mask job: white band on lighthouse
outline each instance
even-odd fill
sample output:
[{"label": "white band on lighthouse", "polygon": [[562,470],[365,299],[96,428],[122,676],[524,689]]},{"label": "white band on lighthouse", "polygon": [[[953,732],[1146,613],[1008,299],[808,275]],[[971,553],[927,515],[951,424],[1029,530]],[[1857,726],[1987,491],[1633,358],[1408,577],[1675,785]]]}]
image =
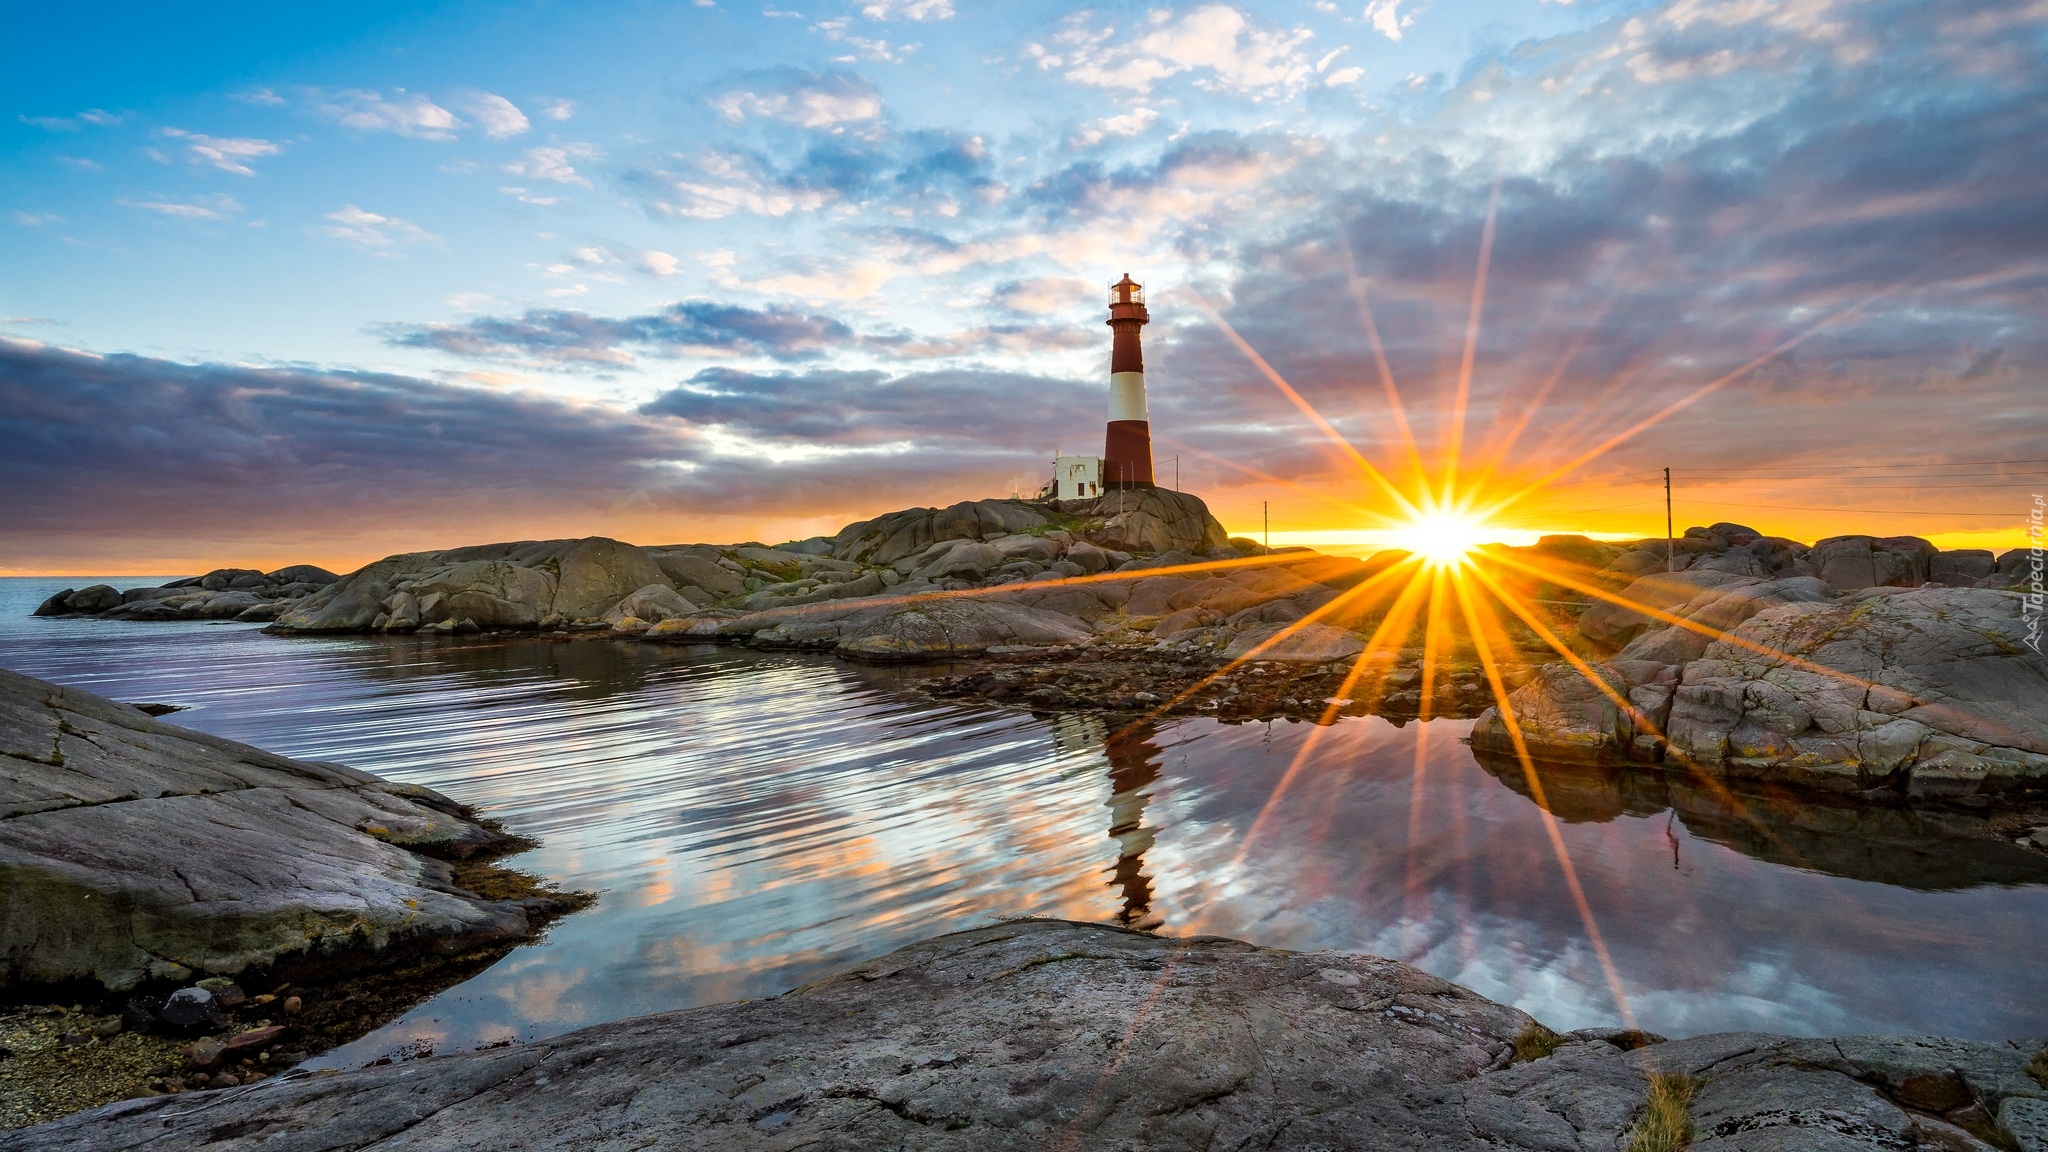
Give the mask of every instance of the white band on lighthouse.
[{"label": "white band on lighthouse", "polygon": [[1148,421],[1146,398],[1143,372],[1127,372],[1112,373],[1110,383],[1110,394],[1108,419],[1112,421],[1130,420],[1139,421]]}]

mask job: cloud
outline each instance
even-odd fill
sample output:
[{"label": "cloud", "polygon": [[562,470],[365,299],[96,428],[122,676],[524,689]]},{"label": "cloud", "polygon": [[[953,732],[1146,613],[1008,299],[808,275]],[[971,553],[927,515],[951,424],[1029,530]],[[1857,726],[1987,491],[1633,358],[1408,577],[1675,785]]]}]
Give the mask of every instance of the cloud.
[{"label": "cloud", "polygon": [[778,120],[805,128],[844,131],[845,125],[874,120],[882,114],[883,106],[879,93],[866,80],[846,74],[793,73],[777,75],[769,85],[723,93],[712,105],[730,121],[739,122],[752,117]]},{"label": "cloud", "polygon": [[1019,373],[944,369],[897,374],[871,370],[817,369],[800,373],[755,373],[726,368],[710,368],[640,407],[641,413],[682,419],[699,428],[716,428],[766,445],[819,444],[859,447],[883,445],[955,458],[998,449],[1028,460],[1043,445],[1047,456],[1059,436],[1073,432],[1072,410],[1097,399],[1078,382]]},{"label": "cloud", "polygon": [[1089,27],[1084,16],[1071,17],[1047,45],[1028,43],[1025,52],[1043,69],[1060,70],[1067,79],[1086,85],[1148,93],[1161,81],[1188,73],[1199,87],[1258,100],[1300,92],[1315,72],[1301,50],[1314,34],[1306,29],[1281,30],[1254,26],[1239,10],[1224,4],[1208,4],[1178,16],[1170,9],[1155,9],[1133,38],[1116,43],[1116,29]]},{"label": "cloud", "polygon": [[634,174],[633,182],[652,186],[653,194],[644,203],[656,215],[701,219],[721,219],[740,214],[778,217],[801,211],[814,211],[834,199],[834,193],[823,189],[794,187],[760,175],[746,156],[712,152],[696,159],[697,173],[681,174],[663,170]]},{"label": "cloud", "polygon": [[256,174],[246,161],[279,154],[283,146],[267,140],[253,138],[222,138],[165,127],[158,132],[162,136],[184,141],[194,163],[201,163],[235,174],[252,177]]},{"label": "cloud", "polygon": [[268,87],[260,87],[245,92],[230,94],[230,99],[256,106],[283,106],[287,100]]},{"label": "cloud", "polygon": [[654,313],[614,319],[574,311],[531,310],[518,317],[483,317],[460,324],[400,325],[386,329],[386,339],[396,346],[428,348],[471,358],[527,361],[560,367],[632,365],[635,350],[660,357],[724,355],[763,356],[779,360],[809,359],[856,345],[858,338],[852,329],[837,319],[780,308],[754,309],[705,301],[675,303]]},{"label": "cloud", "polygon": [[14,210],[11,215],[16,224],[27,227],[39,227],[62,222],[67,218],[55,213],[31,213],[20,210]]},{"label": "cloud", "polygon": [[[17,497],[0,506],[0,565],[55,563],[69,549],[182,547],[184,556],[204,546],[178,536],[244,540],[282,537],[331,550],[336,539],[410,520],[428,520],[441,543],[502,530],[497,521],[564,508],[600,508],[672,482],[675,462],[688,462],[693,448],[687,430],[606,407],[382,374],[181,363],[130,355],[94,356],[0,339],[0,434],[12,447],[0,460],[0,485]],[[317,532],[305,527],[310,510],[317,510]]]},{"label": "cloud", "polygon": [[1404,30],[1415,22],[1413,11],[1404,16],[1397,11],[1403,0],[1368,0],[1364,15],[1370,25],[1389,40],[1397,42],[1403,40]]},{"label": "cloud", "polygon": [[1159,120],[1158,113],[1151,108],[1139,107],[1129,112],[1096,121],[1075,134],[1074,141],[1078,147],[1091,147],[1110,137],[1132,137],[1142,133]]},{"label": "cloud", "polygon": [[314,95],[316,113],[344,127],[365,131],[389,132],[412,138],[443,141],[455,139],[456,129],[466,126],[453,113],[424,96],[395,89],[390,99],[378,91],[350,89]]},{"label": "cloud", "polygon": [[186,201],[156,200],[129,200],[121,202],[129,206],[179,219],[223,221],[241,212],[244,208],[234,197],[223,194],[197,195]]},{"label": "cloud", "polygon": [[680,261],[676,256],[657,250],[647,250],[639,253],[637,259],[642,268],[650,274],[662,278],[676,275],[680,270]]},{"label": "cloud", "polygon": [[572,101],[566,100],[554,100],[543,106],[540,114],[553,121],[562,122],[571,119],[575,113],[576,104]]},{"label": "cloud", "polygon": [[25,115],[17,116],[22,123],[52,131],[78,131],[87,126],[107,127],[121,123],[123,117],[95,108],[67,117],[33,117]]},{"label": "cloud", "polygon": [[380,254],[391,255],[400,247],[431,241],[437,238],[415,224],[396,217],[371,213],[351,204],[324,216],[331,224],[314,226],[316,232]]},{"label": "cloud", "polygon": [[478,92],[469,97],[464,105],[488,137],[495,139],[507,138],[527,132],[531,124],[525,114],[507,98],[487,92]]},{"label": "cloud", "polygon": [[1004,306],[1013,310],[1038,315],[1074,310],[1079,307],[1094,307],[1100,294],[1090,282],[1068,277],[1041,277],[1004,284],[995,289],[995,298]]},{"label": "cloud", "polygon": [[574,184],[590,187],[592,182],[577,172],[571,161],[596,158],[603,154],[594,145],[580,143],[561,146],[542,146],[526,150],[521,160],[504,165],[504,171],[535,180],[545,180],[560,184]]},{"label": "cloud", "polygon": [[755,152],[710,152],[694,158],[695,173],[661,169],[627,172],[624,183],[639,190],[647,211],[660,216],[718,219],[736,215],[785,216],[835,205],[876,203],[900,214],[921,206],[957,211],[959,198],[994,199],[1001,186],[982,138],[933,130],[904,133],[878,132],[872,135],[822,135],[808,138],[796,155]]},{"label": "cloud", "polygon": [[883,20],[932,21],[950,19],[955,15],[952,0],[865,0],[860,7],[861,15],[869,19]]}]

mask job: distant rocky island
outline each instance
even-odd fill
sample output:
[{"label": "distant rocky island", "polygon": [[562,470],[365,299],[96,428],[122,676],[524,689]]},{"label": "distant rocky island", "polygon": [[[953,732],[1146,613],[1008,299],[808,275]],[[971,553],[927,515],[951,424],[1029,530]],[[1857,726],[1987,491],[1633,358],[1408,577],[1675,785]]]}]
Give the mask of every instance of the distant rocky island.
[{"label": "distant rocky island", "polygon": [[[1358,676],[1352,666],[1387,613],[1358,590],[1405,556],[1389,552],[1362,560],[1232,540],[1198,497],[1153,487],[1070,501],[987,500],[901,511],[849,525],[835,535],[781,544],[636,546],[602,538],[484,545],[387,557],[343,577],[304,565],[269,573],[226,569],[156,588],[64,590],[37,610],[120,620],[265,620],[276,634],[526,634],[817,650],[865,661],[977,661],[977,668],[930,679],[928,693],[1032,707],[1248,718],[1355,715],[1479,717],[1471,741],[1482,756],[1515,756],[1515,742],[1475,653],[1454,648],[1425,681],[1414,642],[1397,640]],[[1504,581],[1537,604],[1580,662],[1564,660],[1515,619],[1500,669],[1524,747],[1547,766],[1666,767],[1871,799],[1977,803],[2030,801],[2048,789],[2048,663],[2034,648],[2021,589],[2032,573],[2029,551],[1941,550],[1915,537],[1838,536],[1807,545],[1726,523],[1688,529],[1680,539],[1609,543],[1569,535],[1487,552]]]}]

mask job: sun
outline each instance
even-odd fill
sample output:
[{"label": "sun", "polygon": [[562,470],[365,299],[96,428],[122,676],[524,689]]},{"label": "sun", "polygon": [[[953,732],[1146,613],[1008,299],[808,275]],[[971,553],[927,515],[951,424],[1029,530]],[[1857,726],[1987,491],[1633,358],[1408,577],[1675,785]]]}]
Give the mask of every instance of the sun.
[{"label": "sun", "polygon": [[1429,511],[1417,514],[1410,523],[1397,530],[1395,546],[1420,556],[1433,566],[1452,568],[1461,566],[1470,552],[1484,542],[1485,526],[1469,515],[1448,511]]}]

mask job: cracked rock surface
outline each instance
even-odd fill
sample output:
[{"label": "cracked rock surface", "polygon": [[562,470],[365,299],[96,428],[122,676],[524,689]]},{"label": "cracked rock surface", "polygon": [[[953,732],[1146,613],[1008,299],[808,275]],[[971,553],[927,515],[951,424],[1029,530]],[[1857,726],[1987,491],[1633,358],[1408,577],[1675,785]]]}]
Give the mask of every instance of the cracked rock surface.
[{"label": "cracked rock surface", "polygon": [[1637,1034],[1575,1033],[1546,1058],[1509,1063],[1526,1014],[1391,960],[1335,953],[1287,953],[1214,937],[1172,939],[1101,925],[1032,919],[937,937],[779,997],[618,1021],[535,1044],[339,1073],[279,1078],[236,1090],[128,1101],[0,1138],[4,1152],[410,1149],[1290,1149],[1619,1150],[1642,1108],[1650,1070],[1695,1077],[1696,1150],[1980,1149],[1997,1116],[2027,1124],[2047,1091],[2025,1071],[2036,1044],[1974,1044],[1926,1038],[1801,1039],[1740,1033],[1661,1043]]},{"label": "cracked rock surface", "polygon": [[[1880,789],[1917,799],[1942,800],[2048,790],[2048,659],[2037,653],[2023,596],[1990,588],[1871,588],[1833,598],[1815,580],[1724,581],[1671,611],[1680,617],[1726,633],[1719,640],[1675,625],[1642,634],[1595,670],[1609,687],[1603,692],[1566,664],[1550,665],[1508,699],[1535,756],[1565,764],[1659,759],[1731,778],[1773,781],[1848,794]],[[1471,742],[1484,753],[1513,753],[1503,716],[1494,709],[1475,725]]]},{"label": "cracked rock surface", "polygon": [[187,980],[195,974],[233,974],[285,960],[341,967],[399,944],[479,942],[527,934],[527,913],[519,902],[490,902],[454,887],[448,866],[431,856],[463,857],[503,841],[436,792],[332,764],[299,761],[168,724],[99,696],[0,670],[0,991],[87,981],[117,992],[151,979]]}]

